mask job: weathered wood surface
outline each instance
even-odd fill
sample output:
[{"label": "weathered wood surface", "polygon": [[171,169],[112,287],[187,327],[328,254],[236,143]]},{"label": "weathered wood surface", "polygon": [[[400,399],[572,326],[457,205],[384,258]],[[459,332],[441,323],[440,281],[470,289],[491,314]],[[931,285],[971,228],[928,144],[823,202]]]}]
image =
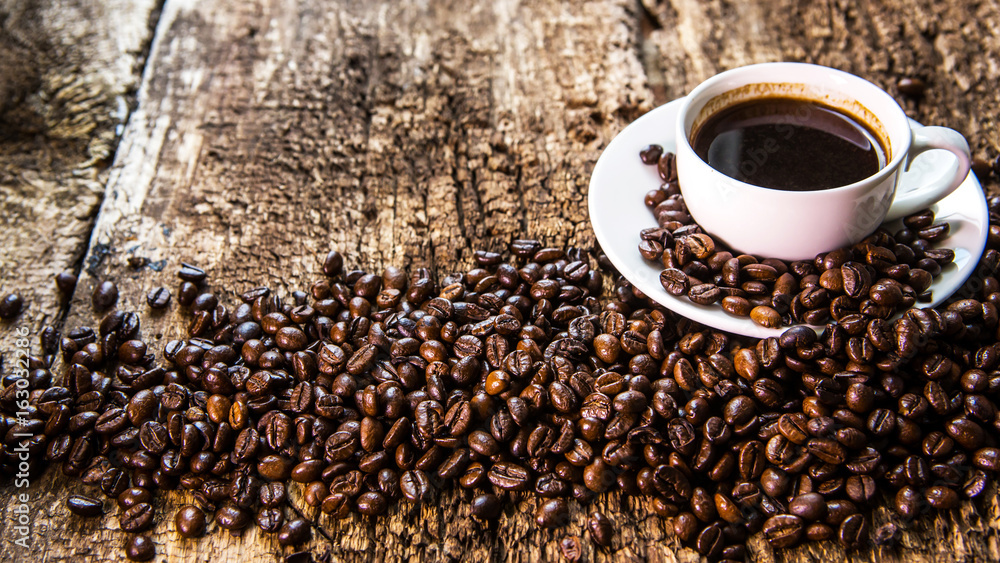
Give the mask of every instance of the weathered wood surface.
[{"label": "weathered wood surface", "polygon": [[[782,59],[823,63],[860,74],[895,93],[897,78],[916,75],[930,84],[922,100],[901,99],[910,115],[923,122],[953,126],[970,137],[976,157],[994,157],[1000,149],[997,115],[1000,71],[1000,5],[996,2],[960,4],[899,0],[887,5],[759,0],[755,2],[605,0],[587,3],[552,0],[345,2],[201,2],[168,0],[161,15],[137,100],[109,172],[102,171],[102,159],[9,161],[3,185],[29,186],[28,178],[59,172],[89,179],[88,187],[108,184],[76,294],[69,306],[66,327],[95,322],[89,296],[95,280],[115,279],[122,291],[119,307],[146,311],[144,292],[158,284],[176,289],[175,269],[182,259],[209,268],[211,286],[227,296],[262,283],[285,293],[306,286],[320,273],[318,260],[330,247],[343,251],[349,265],[376,270],[383,266],[430,267],[441,273],[470,266],[473,248],[502,249],[514,236],[538,237],[553,245],[594,246],[584,201],[589,174],[601,150],[620,128],[652,107],[682,95],[712,73],[741,64]],[[576,509],[571,526],[553,532],[536,529],[530,517],[536,501],[525,499],[488,529],[470,522],[466,497],[452,492],[416,511],[398,505],[386,519],[333,521],[295,503],[318,524],[310,548],[340,560],[555,560],[562,536],[580,533],[585,511]],[[67,211],[45,193],[7,187],[30,207],[73,218],[77,235],[60,238],[8,219],[0,236],[28,250],[3,260],[3,290],[31,295],[31,309],[17,323],[62,322],[50,275],[79,260],[98,193]],[[29,552],[11,545],[9,486],[0,501],[0,559],[119,561],[124,540],[113,517],[90,523],[70,515],[61,502],[66,494],[83,490],[52,470],[32,486],[35,534]],[[993,494],[986,504],[907,524],[901,549],[846,553],[832,542],[799,548],[777,558],[788,561],[893,560],[974,561],[1000,558],[998,507]],[[588,561],[692,561],[697,554],[679,547],[666,526],[644,503],[608,494],[597,503],[621,529],[612,551],[596,551],[584,540]],[[178,493],[165,496],[155,531],[159,560],[271,562],[289,551],[255,530],[236,538],[220,532],[200,540],[180,540],[167,516],[186,499]],[[174,308],[162,315],[144,316],[143,337],[160,344],[182,333],[187,318]],[[763,541],[749,544],[757,561],[776,560]],[[109,86],[125,92],[132,76],[122,71]],[[148,258],[148,266],[133,269],[128,257]],[[13,153],[29,144],[24,139],[6,144]],[[120,62],[94,59],[96,64],[121,70]],[[876,525],[890,517],[881,510]]]},{"label": "weathered wood surface", "polygon": [[26,300],[26,312],[14,322],[0,325],[0,355],[13,348],[13,328],[22,327],[37,335],[43,326],[60,325],[68,307],[52,280],[57,272],[79,270],[103,198],[110,164],[129,110],[152,32],[149,27],[158,3],[152,0],[68,0],[36,1],[2,0],[0,4],[0,296],[15,291]]}]

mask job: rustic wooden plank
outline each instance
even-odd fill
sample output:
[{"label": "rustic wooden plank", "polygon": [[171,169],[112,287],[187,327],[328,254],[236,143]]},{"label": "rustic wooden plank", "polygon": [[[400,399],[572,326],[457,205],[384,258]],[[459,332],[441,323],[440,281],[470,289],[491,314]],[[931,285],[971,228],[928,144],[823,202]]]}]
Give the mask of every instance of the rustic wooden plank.
[{"label": "rustic wooden plank", "polygon": [[[303,0],[293,6],[263,0],[241,3],[167,2],[137,104],[119,148],[85,272],[71,308],[68,325],[94,323],[88,293],[98,279],[116,279],[122,289],[121,307],[145,311],[144,292],[157,284],[176,288],[175,269],[183,259],[209,268],[212,285],[232,301],[234,293],[263,282],[284,293],[304,287],[319,274],[317,258],[332,247],[343,251],[350,265],[376,270],[386,265],[433,268],[441,273],[470,266],[473,248],[500,248],[523,233],[557,245],[594,245],[586,214],[586,182],[600,150],[621,127],[654,105],[681,95],[713,72],[745,63],[782,58],[813,60],[855,71],[892,88],[896,77],[884,53],[915,63],[930,53],[945,52],[925,69],[973,86],[990,65],[966,67],[955,38],[965,28],[957,24],[909,60],[906,54],[925,16],[982,27],[971,30],[982,60],[995,60],[999,49],[987,34],[996,5],[979,5],[976,24],[960,8],[942,15],[931,4],[894,6],[887,17],[871,6],[861,19],[853,7],[774,2],[631,2],[623,0],[564,4],[557,1],[326,3]],[[537,501],[523,498],[496,524],[484,529],[468,521],[467,497],[456,491],[414,511],[399,505],[385,519],[335,522],[296,501],[296,509],[316,519],[318,529],[310,548],[342,560],[549,560],[558,558],[558,539],[578,532],[586,513],[575,508],[570,526],[553,532],[536,529],[530,517]],[[870,550],[849,554],[830,543],[801,548],[778,557],[783,560],[974,560],[997,557],[996,499],[977,512],[967,505],[945,517],[914,522],[899,551]],[[118,561],[123,540],[115,518],[83,523],[60,503],[66,492],[83,492],[52,470],[36,484],[38,516],[49,536],[43,555],[53,560]],[[587,560],[694,561],[694,551],[680,550],[665,525],[644,502],[608,494],[596,502],[622,529],[612,551],[598,551],[585,542]],[[270,561],[289,551],[253,529],[236,538],[217,532],[201,540],[180,540],[167,516],[188,498],[178,492],[165,497],[154,533],[159,559],[203,561]],[[144,320],[143,335],[156,345],[183,333],[187,317],[174,308]],[[995,116],[984,102],[996,93],[983,90],[967,97],[988,125]],[[982,157],[997,148],[985,124],[973,139]],[[757,561],[776,560],[758,537],[750,545]],[[145,257],[155,268],[131,269],[128,256]],[[934,90],[948,81],[939,79],[918,107],[929,113]],[[953,126],[965,113],[939,116]],[[916,114],[927,122],[938,122],[939,113]],[[889,41],[894,29],[911,30]]]},{"label": "rustic wooden plank", "polygon": [[[23,348],[15,343],[26,330],[33,353],[40,353],[38,337],[43,326],[61,327],[68,308],[65,299],[58,292],[52,277],[60,271],[79,271],[103,195],[110,162],[133,99],[158,6],[156,0],[61,0],[24,2],[4,0],[0,4],[0,296],[15,292],[23,297],[26,309],[17,319],[0,323],[0,365],[7,376]],[[51,519],[45,516],[66,495],[64,479],[52,480],[51,473],[26,491],[5,484],[0,510],[0,560],[24,560],[44,554],[49,560],[71,557],[68,541],[51,541],[47,534]],[[29,495],[32,524],[28,550],[13,549],[12,541],[22,536],[12,529],[15,492]]]},{"label": "rustic wooden plank", "polygon": [[43,326],[60,326],[66,309],[52,279],[57,272],[79,269],[104,192],[108,168],[129,109],[151,32],[148,25],[158,5],[154,0],[126,1],[61,0],[28,2],[0,1],[0,297],[16,291],[25,300],[25,312],[16,320],[0,325],[0,356],[14,349],[14,328],[27,329],[32,335],[32,345],[38,353],[37,336]]}]

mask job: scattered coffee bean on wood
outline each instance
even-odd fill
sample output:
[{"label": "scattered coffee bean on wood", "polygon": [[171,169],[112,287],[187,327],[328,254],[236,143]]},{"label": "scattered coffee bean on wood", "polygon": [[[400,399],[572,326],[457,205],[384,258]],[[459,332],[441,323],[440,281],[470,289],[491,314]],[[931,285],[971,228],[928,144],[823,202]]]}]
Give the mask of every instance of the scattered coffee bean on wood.
[{"label": "scattered coffee bean on wood", "polygon": [[127,558],[132,561],[150,561],[155,555],[155,545],[150,537],[143,535],[137,535],[131,537],[127,542],[125,550]]},{"label": "scattered coffee bean on wood", "polygon": [[67,299],[71,297],[75,289],[78,277],[73,273],[69,271],[63,271],[55,275],[55,282],[58,289],[62,294],[65,299]]},{"label": "scattered coffee bean on wood", "polygon": [[153,309],[163,309],[168,306],[171,298],[171,293],[167,288],[160,286],[162,287],[157,287],[151,290],[147,293],[146,300],[149,307]]},{"label": "scattered coffee bean on wood", "polygon": [[[178,297],[190,318],[187,337],[154,350],[143,340],[138,314],[109,311],[96,328],[71,328],[61,337],[47,332],[49,355],[29,358],[31,401],[25,424],[15,422],[17,383],[5,378],[0,398],[3,461],[12,457],[14,427],[34,433],[38,471],[46,461],[118,504],[120,528],[137,534],[156,524],[156,492],[183,489],[194,497],[172,517],[180,537],[199,537],[212,517],[219,528],[238,534],[253,523],[289,547],[310,540],[312,523],[292,517],[287,485],[294,480],[304,502],[335,518],[385,515],[398,503],[433,503],[449,488],[469,489],[474,525],[488,527],[512,501],[507,491],[534,493],[538,526],[567,529],[558,548],[569,558],[587,552],[577,538],[586,534],[599,549],[615,545],[616,526],[600,512],[591,512],[584,529],[573,529],[571,511],[609,490],[645,497],[682,542],[712,560],[745,560],[747,537],[760,531],[776,549],[833,538],[850,548],[894,535],[881,527],[871,535],[871,508],[885,491],[901,519],[982,496],[1000,468],[996,419],[1000,388],[998,237],[991,238],[977,279],[939,309],[912,308],[893,321],[848,307],[843,314],[828,313],[822,334],[796,326],[771,339],[753,340],[706,329],[652,303],[623,278],[615,278],[611,295],[603,295],[602,259],[575,249],[545,248],[538,241],[514,240],[510,259],[496,252],[476,253],[477,267],[437,279],[428,271],[371,273],[344,269],[343,257],[334,252],[323,263],[322,280],[287,300],[266,288],[247,289],[234,307],[185,279]],[[885,308],[908,294],[879,273],[890,252],[904,254],[900,246],[868,245],[864,257],[835,250],[812,262],[791,264],[733,256],[683,224],[655,235],[667,251],[690,255],[685,278],[746,294],[725,293],[721,301],[735,310],[816,311],[844,298]],[[907,217],[905,239],[936,236],[931,213]],[[73,496],[66,504],[77,515],[99,515],[104,509],[96,498]],[[128,558],[153,557],[153,544],[144,536],[133,536],[125,548]],[[50,368],[58,341],[66,368],[59,378]],[[0,472],[11,478],[15,465],[2,462]],[[990,199],[991,215],[1000,211],[1000,199]],[[285,560],[312,560],[306,551]]]},{"label": "scattered coffee bean on wood", "polygon": [[5,320],[9,320],[14,318],[21,314],[24,304],[23,298],[19,294],[11,293],[0,299],[0,319]]},{"label": "scattered coffee bean on wood", "polygon": [[101,310],[110,308],[116,304],[119,296],[119,292],[116,284],[112,281],[106,280],[97,284],[92,293],[92,303],[95,309]]}]

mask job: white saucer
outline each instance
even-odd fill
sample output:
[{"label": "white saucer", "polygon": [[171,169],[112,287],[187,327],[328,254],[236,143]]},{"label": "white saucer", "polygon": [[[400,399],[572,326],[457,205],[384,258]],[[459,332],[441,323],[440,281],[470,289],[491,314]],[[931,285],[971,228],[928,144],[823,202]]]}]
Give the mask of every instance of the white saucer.
[{"label": "white saucer", "polygon": [[[593,229],[604,252],[623,276],[653,300],[686,317],[719,330],[760,338],[779,335],[789,327],[771,329],[755,324],[748,318],[730,315],[716,305],[704,306],[693,303],[685,297],[675,297],[666,292],[658,282],[661,268],[641,258],[638,249],[641,229],[658,226],[651,212],[644,204],[644,195],[661,184],[656,167],[643,164],[638,153],[649,144],[657,143],[667,151],[675,151],[674,125],[681,100],[675,100],[651,111],[633,122],[614,138],[599,158],[591,178],[589,192],[589,211]],[[932,303],[917,303],[921,307],[936,306],[957,291],[974,270],[984,250],[989,228],[988,210],[982,188],[971,172],[957,190],[933,206],[937,221],[947,221],[951,227],[949,236],[937,245],[955,250],[955,262],[944,268],[931,287]],[[901,178],[900,189],[923,184],[930,174],[946,174],[952,166],[953,157],[945,151],[929,151],[917,157],[909,170]]]}]

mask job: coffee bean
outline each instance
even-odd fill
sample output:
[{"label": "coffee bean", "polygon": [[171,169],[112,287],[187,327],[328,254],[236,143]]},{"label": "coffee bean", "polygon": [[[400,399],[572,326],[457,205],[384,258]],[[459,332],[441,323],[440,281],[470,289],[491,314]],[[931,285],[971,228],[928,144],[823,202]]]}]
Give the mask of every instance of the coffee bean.
[{"label": "coffee bean", "polygon": [[763,527],[764,536],[772,547],[779,549],[788,548],[798,543],[802,536],[804,529],[803,523],[801,518],[797,516],[788,514],[781,514],[770,517],[764,524]]},{"label": "coffee bean", "polygon": [[79,495],[71,495],[67,500],[67,506],[71,512],[79,516],[88,517],[95,517],[103,514],[103,505],[99,500]]},{"label": "coffee bean", "polygon": [[588,522],[588,527],[592,540],[599,545],[605,547],[611,546],[615,534],[613,525],[609,518],[601,512],[595,511],[589,515]]},{"label": "coffee bean", "polygon": [[147,503],[152,503],[152,495],[148,489],[136,483],[135,487],[127,489],[118,495],[117,500],[118,505],[125,510],[138,504]]},{"label": "coffee bean", "polygon": [[177,273],[178,277],[183,280],[196,283],[200,283],[205,280],[206,274],[204,270],[196,266],[186,263],[182,263],[180,268]]},{"label": "coffee bean", "polygon": [[673,525],[673,530],[676,536],[683,542],[688,542],[693,539],[698,530],[697,527],[697,520],[694,515],[688,512],[684,512],[675,517]]},{"label": "coffee bean", "polygon": [[813,492],[803,494],[795,498],[789,503],[788,508],[790,513],[801,518],[806,521],[815,521],[824,519],[827,512],[827,507],[826,502],[822,495]]},{"label": "coffee bean", "polygon": [[502,504],[497,496],[492,494],[482,494],[475,497],[472,502],[472,515],[481,520],[492,520],[499,516],[502,509]]},{"label": "coffee bean", "polygon": [[949,436],[955,440],[959,445],[968,450],[974,450],[981,446],[985,439],[985,435],[981,426],[973,421],[963,417],[959,417],[952,420],[946,424],[945,429]]},{"label": "coffee bean", "polygon": [[924,500],[923,496],[918,490],[908,485],[901,488],[896,494],[894,506],[896,510],[903,518],[910,519],[914,518],[919,512],[921,504]]},{"label": "coffee bean", "polygon": [[111,281],[104,281],[97,284],[92,293],[92,303],[95,309],[106,309],[111,307],[117,302],[119,295],[118,289],[115,283]]},{"label": "coffee bean", "polygon": [[874,479],[868,475],[853,475],[846,480],[846,491],[851,500],[857,503],[867,503],[873,498],[876,492],[876,485]]},{"label": "coffee bean", "polygon": [[174,517],[175,528],[180,535],[185,538],[190,538],[199,537],[204,534],[206,523],[206,517],[204,512],[199,508],[193,505],[185,505],[178,510]]},{"label": "coffee bean", "polygon": [[670,152],[664,152],[657,161],[657,170],[660,177],[664,182],[670,182],[676,180],[677,174],[675,162],[675,155]]},{"label": "coffee bean", "polygon": [[643,163],[647,165],[656,165],[664,151],[662,146],[655,144],[650,144],[640,151],[640,157]]},{"label": "coffee bean", "polygon": [[926,89],[926,85],[923,80],[913,77],[903,77],[897,81],[897,88],[901,94],[908,97],[917,98],[922,97]]},{"label": "coffee bean", "polygon": [[688,298],[693,302],[700,305],[711,305],[722,299],[722,293],[715,284],[699,284],[690,287],[687,292]]},{"label": "coffee bean", "polygon": [[430,500],[433,493],[432,486],[426,474],[420,470],[405,471],[401,476],[400,481],[400,488],[404,496],[409,500],[413,502],[424,502]]},{"label": "coffee bean", "polygon": [[154,508],[147,502],[141,502],[131,506],[118,516],[122,530],[129,532],[140,532],[146,530],[152,525],[154,516]]},{"label": "coffee bean", "polygon": [[746,298],[738,296],[724,296],[721,301],[721,306],[726,312],[736,316],[743,317],[749,316],[753,308],[753,306]]},{"label": "coffee bean", "polygon": [[769,328],[776,328],[780,326],[781,322],[781,317],[775,309],[767,306],[757,305],[750,312],[750,318],[757,324]]},{"label": "coffee bean", "polygon": [[163,287],[157,287],[147,292],[146,300],[149,307],[153,309],[163,309],[168,306],[171,298],[171,294],[169,290]]},{"label": "coffee bean", "polygon": [[930,505],[940,510],[948,510],[956,507],[959,501],[959,497],[956,491],[946,486],[940,485],[936,485],[928,488],[925,492],[925,498]]},{"label": "coffee bean", "polygon": [[[156,396],[151,390],[142,390],[133,395],[127,406],[126,411],[129,421],[136,426],[141,426],[146,421],[153,417],[158,406],[158,401]],[[97,428],[100,432],[101,424],[100,426],[101,419],[99,416]],[[118,428],[112,431],[121,430]],[[104,422],[111,423],[110,420]]]},{"label": "coffee bean", "polygon": [[329,277],[334,278],[338,276],[343,272],[344,262],[342,255],[335,250],[331,250],[326,256],[323,262],[322,269],[324,274]]},{"label": "coffee bean", "polygon": [[307,520],[299,518],[287,522],[283,525],[278,533],[278,541],[281,546],[293,546],[307,542],[311,537],[311,523]]},{"label": "coffee bean", "polygon": [[505,462],[501,462],[493,465],[488,472],[488,478],[493,484],[501,489],[515,491],[523,490],[527,487],[529,480],[529,472],[524,468],[516,464]]},{"label": "coffee bean", "polygon": [[568,523],[569,515],[568,505],[564,499],[550,499],[539,505],[535,512],[535,520],[538,525],[545,528],[550,528],[560,527]]},{"label": "coffee bean", "polygon": [[215,522],[220,528],[233,531],[246,528],[251,523],[251,516],[249,512],[235,503],[231,500],[225,500],[215,515]]},{"label": "coffee bean", "polygon": [[357,508],[360,513],[367,516],[372,516],[381,514],[385,512],[387,508],[387,502],[384,496],[378,492],[369,491],[360,495],[357,501]]},{"label": "coffee bean", "polygon": [[284,515],[280,508],[273,508],[265,507],[260,509],[257,513],[255,520],[260,530],[266,533],[277,533],[285,524]]},{"label": "coffee bean", "polygon": [[5,296],[0,302],[0,319],[5,320],[13,319],[21,313],[24,306],[24,302],[22,297],[14,292]]},{"label": "coffee bean", "polygon": [[155,544],[148,536],[142,535],[137,535],[130,538],[125,547],[125,552],[128,559],[134,561],[147,561],[152,559],[155,555]]},{"label": "coffee bean", "polygon": [[846,517],[841,523],[838,532],[838,538],[843,545],[848,548],[853,548],[862,545],[867,542],[868,530],[867,520],[861,514],[854,514]]},{"label": "coffee bean", "polygon": [[705,527],[697,536],[695,540],[695,547],[698,552],[711,559],[715,559],[719,557],[724,547],[722,526],[717,521]]},{"label": "coffee bean", "polygon": [[68,271],[59,272],[55,277],[55,282],[57,287],[62,294],[64,299],[71,297],[75,289],[78,279],[75,273]]},{"label": "coffee bean", "polygon": [[662,286],[670,295],[679,296],[687,294],[690,286],[689,277],[682,271],[675,268],[668,268],[660,272],[659,279]]},{"label": "coffee bean", "polygon": [[560,540],[559,546],[561,554],[569,561],[577,561],[581,559],[583,555],[583,548],[578,537],[572,536],[567,536]]}]

